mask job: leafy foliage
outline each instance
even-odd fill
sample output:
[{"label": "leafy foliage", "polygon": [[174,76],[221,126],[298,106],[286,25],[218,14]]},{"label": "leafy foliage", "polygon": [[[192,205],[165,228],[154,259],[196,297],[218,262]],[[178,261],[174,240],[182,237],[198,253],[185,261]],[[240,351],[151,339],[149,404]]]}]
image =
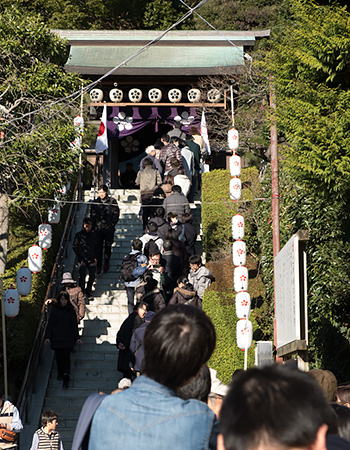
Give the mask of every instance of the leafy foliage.
[{"label": "leafy foliage", "polygon": [[[210,287],[205,292],[203,302],[203,308],[213,322],[216,331],[217,341],[215,350],[209,361],[209,366],[217,370],[217,375],[224,383],[229,384],[232,376],[235,370],[244,368],[244,353],[236,346],[236,324],[238,320],[235,311],[234,294],[214,292]],[[254,366],[254,341],[251,347],[248,351],[248,367]],[[257,327],[253,319],[249,318],[253,323],[253,328]]]},{"label": "leafy foliage", "polygon": [[31,15],[23,15],[17,8],[12,7],[5,10],[0,16],[0,102],[0,130],[4,132],[5,142],[1,147],[0,166],[2,173],[2,190],[16,197],[16,201],[20,202],[23,197],[52,197],[56,190],[65,183],[75,169],[78,159],[76,153],[72,151],[69,145],[74,139],[75,133],[73,125],[74,103],[54,102],[55,100],[80,89],[81,81],[76,74],[66,74],[62,66],[67,56],[66,43],[56,35],[51,33],[39,17]]},{"label": "leafy foliage", "polygon": [[[3,7],[7,7],[15,3],[19,8],[32,13],[40,14],[47,25],[52,28],[61,29],[88,29],[92,30],[101,29],[117,30],[128,29],[164,29],[169,26],[188,10],[181,3],[173,0],[129,0],[126,8],[125,1],[121,0],[82,0],[74,2],[70,0],[62,0],[58,2],[55,0],[15,0],[15,2],[8,0],[2,1]],[[188,28],[192,23],[192,19],[190,18],[178,28]],[[185,2],[192,6],[197,2],[192,0]]]},{"label": "leafy foliage", "polygon": [[279,126],[290,145],[285,152],[288,169],[298,180],[309,183],[324,191],[329,191],[340,197],[347,194],[350,180],[350,111],[349,107],[350,95],[349,87],[350,73],[349,57],[350,51],[350,16],[345,7],[341,8],[336,4],[321,6],[313,2],[298,0],[290,0],[293,22],[274,39],[268,69],[274,72],[277,96]]}]

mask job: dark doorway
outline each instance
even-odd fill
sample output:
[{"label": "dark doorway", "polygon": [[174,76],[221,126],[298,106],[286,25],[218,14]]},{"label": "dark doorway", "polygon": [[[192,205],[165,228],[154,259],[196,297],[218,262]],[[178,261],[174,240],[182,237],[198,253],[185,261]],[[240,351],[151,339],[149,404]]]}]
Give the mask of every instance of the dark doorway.
[{"label": "dark doorway", "polygon": [[173,128],[167,124],[162,122],[158,122],[158,132],[155,131],[155,123],[147,125],[139,131],[131,135],[125,137],[121,139],[117,139],[112,142],[111,157],[111,188],[119,188],[119,177],[126,169],[126,164],[130,162],[133,166],[133,169],[138,172],[141,159],[146,155],[145,150],[146,147],[155,143],[158,138],[170,131]]}]

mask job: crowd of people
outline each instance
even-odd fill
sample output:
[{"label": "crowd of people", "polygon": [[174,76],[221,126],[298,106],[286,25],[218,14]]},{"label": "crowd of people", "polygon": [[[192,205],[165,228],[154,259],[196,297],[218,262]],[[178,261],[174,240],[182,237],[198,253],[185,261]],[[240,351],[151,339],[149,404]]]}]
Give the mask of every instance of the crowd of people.
[{"label": "crowd of people", "polygon": [[[233,374],[230,387],[224,385],[207,363],[216,345],[215,329],[210,319],[202,309],[203,294],[214,278],[196,251],[197,231],[189,208],[199,177],[200,143],[196,143],[193,137],[185,136],[178,127],[162,138],[162,144],[148,148],[134,181],[140,188],[144,233],[131,242],[131,250],[122,260],[121,277],[125,286],[128,315],[117,333],[118,371],[124,376],[111,396],[95,394],[86,401],[78,422],[72,450],[129,449],[169,449],[267,450],[271,448],[297,450],[350,450],[350,385],[338,386],[334,375],[327,371],[314,370],[309,375],[288,364],[237,371]],[[76,234],[72,245],[78,259],[79,279],[78,287],[69,272],[63,273],[61,289],[56,299],[46,301],[52,308],[44,338],[55,352],[57,364],[57,378],[63,381],[63,388],[69,388],[70,356],[76,344],[81,344],[77,326],[85,314],[85,299],[91,297],[95,273],[108,272],[115,227],[119,219],[119,208],[116,200],[109,196],[107,185],[99,187],[99,198],[92,206],[90,216],[83,220],[83,230]],[[0,396],[0,449],[16,449],[16,434],[21,431],[22,425],[17,408]],[[41,416],[42,426],[34,433],[31,449],[63,450],[63,444],[57,429],[58,417],[55,411],[46,411]]]}]

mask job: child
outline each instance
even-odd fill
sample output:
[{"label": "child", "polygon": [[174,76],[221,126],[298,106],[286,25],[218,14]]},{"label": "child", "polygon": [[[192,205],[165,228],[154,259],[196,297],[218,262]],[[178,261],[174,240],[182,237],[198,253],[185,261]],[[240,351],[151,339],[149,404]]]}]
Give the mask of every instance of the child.
[{"label": "child", "polygon": [[41,417],[42,427],[35,432],[33,436],[32,446],[31,446],[30,450],[48,449],[53,450],[64,450],[61,438],[59,434],[56,430],[56,426],[58,425],[58,415],[53,411],[48,411],[43,413]]}]

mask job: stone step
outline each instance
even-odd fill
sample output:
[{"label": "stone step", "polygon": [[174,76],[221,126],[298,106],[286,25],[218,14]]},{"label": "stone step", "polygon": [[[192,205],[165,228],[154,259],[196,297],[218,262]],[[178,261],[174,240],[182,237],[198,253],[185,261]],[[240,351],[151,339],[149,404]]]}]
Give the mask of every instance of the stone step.
[{"label": "stone step", "polygon": [[[115,377],[109,378],[98,378],[94,379],[94,378],[85,379],[75,378],[74,374],[72,374],[72,377],[69,383],[69,389],[74,389],[78,388],[82,389],[86,388],[90,389],[94,389],[95,391],[99,391],[110,392],[117,388],[118,384],[118,378],[116,373]],[[49,381],[48,388],[58,390],[62,388],[62,381],[55,379]]]},{"label": "stone step", "polygon": [[119,315],[124,313],[126,305],[115,304],[109,305],[111,304],[100,304],[97,300],[96,303],[91,304],[87,305],[85,314],[84,321],[90,320],[94,320],[97,316],[97,318],[101,317],[106,314],[111,315]]},{"label": "stone step", "polygon": [[85,388],[75,387],[74,389],[70,388],[66,389],[62,389],[62,385],[58,388],[47,388],[47,398],[50,399],[57,400],[57,402],[63,401],[67,402],[67,406],[73,404],[76,399],[79,403],[94,392],[98,392],[98,389],[92,388]]}]

